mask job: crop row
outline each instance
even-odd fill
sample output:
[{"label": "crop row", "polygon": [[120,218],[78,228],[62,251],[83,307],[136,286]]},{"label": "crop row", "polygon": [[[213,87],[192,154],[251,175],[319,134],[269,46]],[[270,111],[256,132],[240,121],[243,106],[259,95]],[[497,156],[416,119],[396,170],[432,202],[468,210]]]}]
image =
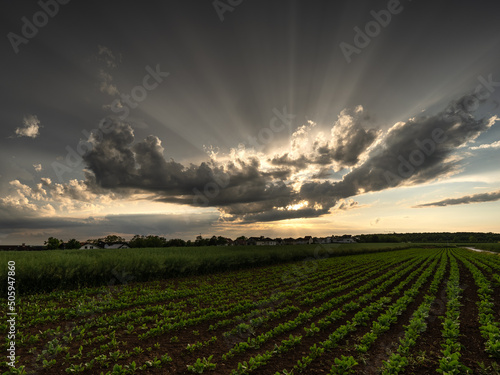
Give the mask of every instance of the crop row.
[{"label": "crop row", "polygon": [[491,283],[477,267],[470,261],[461,256],[461,260],[473,275],[478,291],[479,300],[478,307],[479,311],[478,318],[480,326],[480,330],[482,335],[485,340],[485,351],[495,358],[500,358],[500,325],[498,321],[497,322],[494,315],[495,313],[492,292],[492,287]]},{"label": "crop row", "polygon": [[[359,326],[367,324],[373,316],[387,306],[392,300],[391,295],[395,295],[408,286],[411,281],[415,276],[420,275],[412,287],[405,291],[402,297],[387,308],[386,312],[396,310],[404,305],[416,295],[423,284],[431,274],[436,265],[436,261],[429,264],[431,257],[418,268],[411,273],[392,290],[388,296],[384,296],[358,311],[351,320],[341,325],[328,335],[327,339],[310,346],[308,355],[302,357],[293,368],[300,372],[304,371],[313,361],[322,356],[324,352],[334,348],[344,339],[350,334],[356,331]],[[384,290],[396,280],[401,277],[403,273],[395,275],[394,279],[390,279],[390,282],[384,283],[374,290],[370,299]],[[340,359],[343,364],[344,359]],[[358,303],[357,308],[361,307]]]},{"label": "crop row", "polygon": [[367,254],[345,257],[306,260],[297,263],[172,281],[125,285],[108,288],[85,289],[22,297],[19,302],[23,309],[17,341],[21,356],[17,360],[18,367],[24,366],[28,373],[36,371],[40,374],[80,373],[84,374],[199,373],[246,374],[255,372],[269,374],[278,366],[284,369],[282,374],[315,373],[321,368],[324,373],[349,373],[363,366],[379,344],[392,335],[392,328],[404,324],[404,332],[394,353],[377,359],[382,366],[379,370],[386,375],[404,372],[414,358],[412,351],[426,333],[429,313],[441,285],[446,285],[446,311],[440,324],[441,333],[439,359],[432,366],[444,373],[467,373],[461,357],[467,342],[460,333],[461,289],[462,272],[474,276],[479,298],[477,323],[481,330],[485,351],[493,358],[498,358],[500,332],[494,291],[499,264],[498,257],[461,250],[417,249],[378,254]]},{"label": "crop row", "polygon": [[427,323],[426,319],[429,315],[430,309],[438,291],[438,287],[442,280],[446,271],[448,254],[444,251],[441,256],[441,260],[440,265],[436,272],[436,274],[423,301],[413,314],[403,336],[400,340],[397,351],[391,355],[387,361],[384,361],[383,367],[381,371],[383,375],[394,375],[404,370],[409,363],[408,357],[410,350],[416,343],[421,334],[425,332],[427,328]]}]

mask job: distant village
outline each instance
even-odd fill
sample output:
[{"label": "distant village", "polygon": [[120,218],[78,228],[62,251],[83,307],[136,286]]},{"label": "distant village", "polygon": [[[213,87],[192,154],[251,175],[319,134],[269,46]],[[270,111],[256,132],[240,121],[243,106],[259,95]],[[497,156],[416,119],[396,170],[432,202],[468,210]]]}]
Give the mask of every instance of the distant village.
[{"label": "distant village", "polygon": [[297,238],[272,238],[263,236],[257,237],[249,237],[241,236],[235,239],[219,236],[213,236],[210,238],[203,238],[200,234],[195,241],[186,241],[179,239],[167,240],[163,237],[153,236],[140,236],[136,235],[132,240],[126,241],[121,237],[113,235],[107,237],[103,239],[82,241],[81,242],[73,239],[67,242],[51,237],[46,241],[44,246],[32,246],[24,244],[20,245],[0,245],[0,250],[37,251],[51,249],[118,249],[133,248],[182,246],[272,246],[295,245],[320,244],[346,244],[360,242],[360,237],[347,235],[337,236],[316,237],[308,236]]},{"label": "distant village", "polygon": [[215,236],[207,237],[197,236],[195,240],[171,239],[155,235],[136,235],[128,241],[117,235],[109,235],[103,238],[80,241],[73,239],[66,241],[50,236],[43,245],[35,246],[25,245],[0,245],[0,251],[5,250],[32,251],[58,249],[108,249],[141,248],[182,247],[217,246],[277,246],[292,245],[325,244],[378,243],[463,243],[500,243],[500,234],[496,233],[468,232],[433,232],[431,233],[396,233],[351,235],[347,234],[322,237],[307,236],[298,238],[272,238],[263,236],[257,237],[249,237],[241,236],[234,239],[223,236]]}]

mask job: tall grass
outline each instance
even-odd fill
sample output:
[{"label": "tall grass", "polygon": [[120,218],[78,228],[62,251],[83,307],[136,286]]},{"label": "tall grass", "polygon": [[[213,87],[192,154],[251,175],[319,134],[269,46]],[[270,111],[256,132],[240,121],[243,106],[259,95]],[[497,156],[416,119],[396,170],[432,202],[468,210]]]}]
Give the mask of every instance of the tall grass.
[{"label": "tall grass", "polygon": [[6,294],[7,262],[13,260],[16,264],[16,287],[18,295],[52,291],[56,289],[72,289],[76,288],[109,285],[165,279],[174,277],[204,274],[302,260],[308,257],[321,256],[336,256],[393,250],[412,247],[416,244],[356,244],[336,245],[257,246],[168,248],[65,250],[57,250],[30,252],[10,251],[0,252],[0,274],[2,299]]}]

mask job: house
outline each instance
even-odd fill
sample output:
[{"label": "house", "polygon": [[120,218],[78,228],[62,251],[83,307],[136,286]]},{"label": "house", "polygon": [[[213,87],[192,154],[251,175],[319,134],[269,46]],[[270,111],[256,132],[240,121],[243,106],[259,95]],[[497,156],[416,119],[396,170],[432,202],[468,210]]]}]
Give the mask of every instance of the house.
[{"label": "house", "polygon": [[86,243],[81,244],[80,250],[81,249],[100,249],[102,248],[94,244],[86,242]]},{"label": "house", "polygon": [[295,244],[301,245],[306,244],[312,244],[313,242],[313,238],[310,236],[305,236],[304,238],[300,238],[296,239]]},{"label": "house", "polygon": [[266,238],[262,238],[257,239],[255,243],[258,246],[273,246],[277,245],[277,241],[267,237]]},{"label": "house", "polygon": [[250,237],[247,241],[247,245],[255,245],[258,243],[256,242],[260,240],[260,238],[258,237]]},{"label": "house", "polygon": [[242,238],[238,238],[233,241],[230,242],[230,245],[233,246],[243,246],[247,245],[247,240]]},{"label": "house", "polygon": [[318,238],[317,237],[313,238],[313,243],[318,244],[328,244],[332,243],[332,238],[330,237],[322,237]]},{"label": "house", "polygon": [[341,243],[355,243],[356,241],[352,238],[345,238],[341,240]]},{"label": "house", "polygon": [[[221,242],[221,238],[219,237],[217,241],[218,242],[217,246],[232,246],[233,244],[233,240],[231,238],[227,237],[222,237],[223,239]],[[225,241],[226,242],[222,242],[224,239]]]},{"label": "house", "polygon": [[105,243],[104,248],[107,249],[129,249],[130,247],[127,243],[123,242],[114,242],[116,243],[106,244]]},{"label": "house", "polygon": [[306,237],[302,238],[298,238],[296,239],[294,244],[298,245],[302,245],[309,244],[313,243],[313,241],[312,237],[308,236],[309,238]]},{"label": "house", "polygon": [[354,243],[356,242],[354,238],[351,237],[351,235],[345,235],[338,237],[334,237],[332,240],[333,243]]}]

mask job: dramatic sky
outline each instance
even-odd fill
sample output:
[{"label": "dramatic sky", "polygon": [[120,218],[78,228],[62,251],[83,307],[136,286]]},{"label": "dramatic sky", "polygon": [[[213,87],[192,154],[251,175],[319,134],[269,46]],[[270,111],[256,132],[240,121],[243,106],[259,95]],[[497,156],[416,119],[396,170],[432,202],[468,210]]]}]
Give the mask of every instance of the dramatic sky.
[{"label": "dramatic sky", "polygon": [[130,239],[134,234],[154,234],[192,240],[197,235],[253,235],[288,236],[431,231],[500,231],[500,121],[500,40],[499,5],[493,1],[286,1],[250,0],[114,1],[42,0],[38,2],[13,2],[1,12],[0,173],[0,243],[40,244],[50,236],[83,240],[115,233]]}]

